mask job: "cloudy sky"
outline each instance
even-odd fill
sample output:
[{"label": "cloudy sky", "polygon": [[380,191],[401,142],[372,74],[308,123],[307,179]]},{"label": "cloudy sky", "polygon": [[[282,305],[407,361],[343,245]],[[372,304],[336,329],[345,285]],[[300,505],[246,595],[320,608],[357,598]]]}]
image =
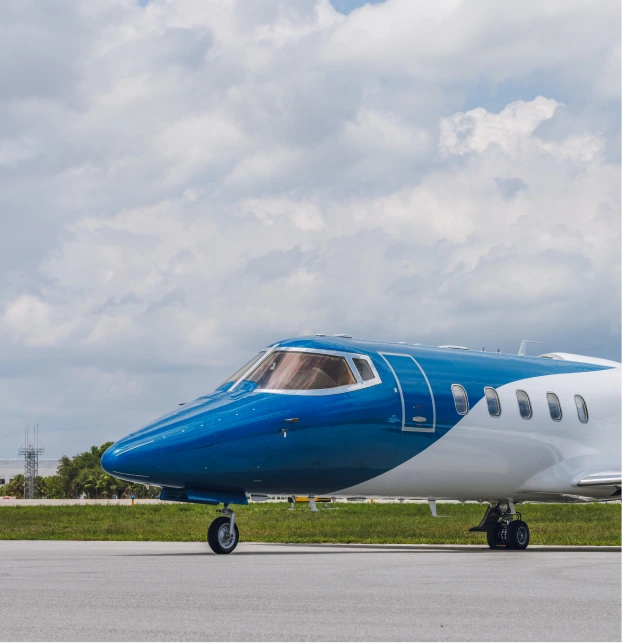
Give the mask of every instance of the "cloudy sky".
[{"label": "cloudy sky", "polygon": [[541,340],[533,354],[556,350],[620,359],[620,5],[618,0],[524,0],[518,4],[488,0],[388,0],[371,4],[349,0],[92,0],[88,2],[11,0],[0,4],[0,457],[15,457],[25,423],[39,422],[49,458],[118,438],[179,403],[208,392],[263,345],[288,336],[320,332],[397,341],[463,345],[515,353],[522,339]]}]

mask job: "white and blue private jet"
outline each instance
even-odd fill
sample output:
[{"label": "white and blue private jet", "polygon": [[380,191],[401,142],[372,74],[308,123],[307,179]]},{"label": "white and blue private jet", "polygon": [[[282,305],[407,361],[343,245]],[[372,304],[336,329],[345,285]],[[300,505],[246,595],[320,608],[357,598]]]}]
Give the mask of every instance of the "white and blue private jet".
[{"label": "white and blue private jet", "polygon": [[125,480],[162,487],[160,499],[223,506],[222,513],[209,527],[207,539],[214,553],[227,554],[234,550],[240,537],[231,504],[247,504],[249,494],[278,495],[392,497],[485,501],[488,507],[480,523],[471,530],[485,532],[490,548],[525,549],[529,542],[530,530],[515,508],[522,501],[563,502],[620,499],[621,478],[621,363],[565,353],[545,354],[537,358],[469,350],[454,346],[437,347],[357,340],[345,336],[292,338],[271,345],[213,392],[173,411],[111,446],[102,457],[101,466],[112,475]]}]

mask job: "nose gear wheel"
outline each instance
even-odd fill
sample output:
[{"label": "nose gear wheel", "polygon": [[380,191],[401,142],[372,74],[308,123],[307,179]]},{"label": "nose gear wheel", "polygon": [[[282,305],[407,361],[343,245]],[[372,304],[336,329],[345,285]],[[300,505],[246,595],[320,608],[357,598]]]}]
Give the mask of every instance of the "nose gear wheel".
[{"label": "nose gear wheel", "polygon": [[211,549],[217,554],[228,554],[234,551],[239,541],[239,531],[236,523],[231,531],[231,519],[225,515],[214,520],[209,527],[207,534],[208,543]]}]

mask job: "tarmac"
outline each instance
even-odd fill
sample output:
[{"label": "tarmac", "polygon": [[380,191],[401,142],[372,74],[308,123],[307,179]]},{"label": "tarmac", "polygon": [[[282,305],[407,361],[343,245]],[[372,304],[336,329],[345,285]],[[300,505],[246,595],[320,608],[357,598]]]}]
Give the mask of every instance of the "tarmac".
[{"label": "tarmac", "polygon": [[47,640],[86,641],[286,640],[523,641],[621,641],[621,552],[617,547],[531,547],[525,551],[492,551],[483,546],[365,545],[290,545],[241,543],[231,556],[213,556],[206,543],[31,541],[0,541],[0,584],[4,598],[0,603],[0,639],[19,641]]}]

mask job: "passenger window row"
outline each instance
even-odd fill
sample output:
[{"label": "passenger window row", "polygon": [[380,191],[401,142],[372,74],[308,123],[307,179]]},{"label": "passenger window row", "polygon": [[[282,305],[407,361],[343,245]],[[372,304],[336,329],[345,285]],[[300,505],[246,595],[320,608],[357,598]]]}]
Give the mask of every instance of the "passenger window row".
[{"label": "passenger window row", "polygon": [[[468,396],[464,387],[458,384],[453,384],[451,388],[457,413],[461,415],[466,415],[469,411],[469,403]],[[499,417],[501,414],[501,405],[497,391],[491,387],[485,387],[484,391],[489,413],[492,417]],[[529,396],[527,392],[523,390],[517,390],[516,393],[519,412],[523,419],[530,419],[532,416],[532,408]],[[562,410],[560,401],[557,395],[551,391],[546,394],[550,417],[555,421],[561,421],[562,417]],[[577,411],[578,418],[581,423],[587,423],[589,418],[586,402],[583,397],[575,394],[574,399]]]}]

